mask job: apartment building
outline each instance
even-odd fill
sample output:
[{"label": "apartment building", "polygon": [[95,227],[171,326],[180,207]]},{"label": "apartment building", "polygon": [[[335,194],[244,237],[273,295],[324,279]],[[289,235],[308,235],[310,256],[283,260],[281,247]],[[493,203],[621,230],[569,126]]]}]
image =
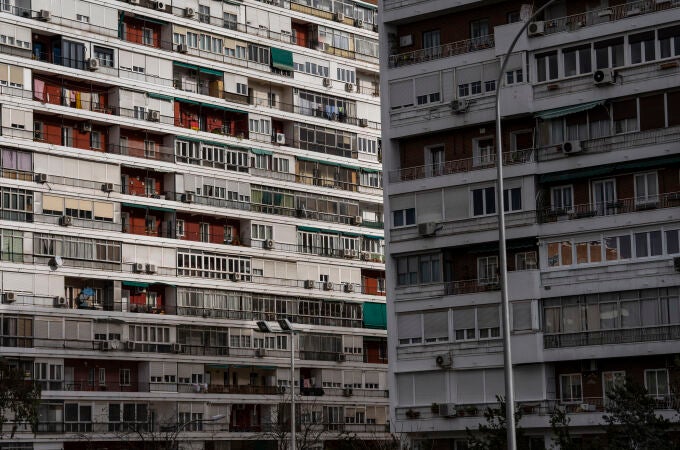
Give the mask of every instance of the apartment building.
[{"label": "apartment building", "polygon": [[[608,391],[627,377],[645,385],[662,415],[670,415],[677,402],[669,387],[680,380],[680,360],[677,355],[680,321],[680,145],[680,76],[680,2],[664,0],[556,1],[530,23],[512,52],[508,46],[543,2],[382,0],[380,15],[382,36],[383,138],[386,217],[389,375],[391,429],[409,434],[413,439],[434,438],[442,449],[466,449],[465,427],[477,428],[486,405],[497,404],[496,395],[504,395],[497,217],[494,95],[501,88],[504,188],[515,399],[524,416],[520,424],[531,438],[531,448],[550,448],[549,411],[564,408],[577,435],[593,434],[601,422]],[[508,60],[501,87],[496,84],[502,61]]]},{"label": "apartment building", "polygon": [[[385,437],[388,422],[386,329],[378,64],[377,5],[369,1],[249,0],[7,0],[0,2],[0,191],[0,292],[0,356],[43,388],[37,434],[24,429],[0,444],[0,449],[65,450],[138,447],[151,441],[173,448],[225,450],[276,448],[275,432],[289,429],[291,389],[296,397],[298,429],[313,430],[318,449],[348,435],[374,440]],[[276,322],[284,318],[292,323],[294,335],[281,333]],[[291,339],[295,339],[295,374],[290,379]],[[268,321],[273,333],[260,332],[255,322]]]}]

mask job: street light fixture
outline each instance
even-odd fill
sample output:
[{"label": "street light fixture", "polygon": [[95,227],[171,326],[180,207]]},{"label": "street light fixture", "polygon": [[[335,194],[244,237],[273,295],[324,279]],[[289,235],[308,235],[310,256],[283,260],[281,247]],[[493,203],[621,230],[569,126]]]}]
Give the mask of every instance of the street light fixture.
[{"label": "street light fixture", "polygon": [[282,331],[276,331],[272,329],[266,321],[257,321],[256,324],[259,332],[266,333],[281,333],[290,334],[291,338],[291,342],[290,346],[291,350],[290,369],[291,391],[291,450],[296,450],[296,431],[295,408],[295,379],[294,358],[295,352],[294,348],[295,342],[295,335],[296,333],[292,325],[288,319],[280,319],[277,321]]},{"label": "street light fixture", "polygon": [[506,68],[509,58],[519,39],[533,21],[549,6],[557,0],[549,0],[534,12],[517,33],[507,51],[499,72],[496,84],[497,89],[495,93],[497,156],[497,204],[499,232],[499,257],[500,261],[499,278],[501,292],[504,350],[504,366],[506,411],[507,445],[508,450],[516,450],[516,426],[514,412],[514,380],[512,364],[509,305],[507,275],[507,257],[503,193],[503,154],[502,139],[500,93]]}]

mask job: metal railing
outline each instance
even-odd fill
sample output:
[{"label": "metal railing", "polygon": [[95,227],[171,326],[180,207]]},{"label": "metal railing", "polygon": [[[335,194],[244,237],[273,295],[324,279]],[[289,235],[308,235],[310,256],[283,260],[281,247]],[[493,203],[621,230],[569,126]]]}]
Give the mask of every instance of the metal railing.
[{"label": "metal railing", "polygon": [[603,216],[609,216],[635,212],[676,207],[680,207],[680,192],[672,192],[640,198],[632,198],[620,199],[612,202],[590,203],[574,205],[566,209],[545,208],[537,211],[538,219],[539,223],[544,223],[555,222],[561,220],[571,220]]},{"label": "metal railing", "polygon": [[[496,153],[490,152],[487,156],[481,157],[480,156],[447,161],[442,163],[408,167],[390,171],[389,176],[390,182],[410,181],[418,179],[434,177],[485,169],[494,168],[496,165]],[[504,153],[503,165],[509,165],[523,164],[535,161],[535,154],[534,149],[526,149]]]},{"label": "metal railing", "polygon": [[444,44],[438,46],[390,55],[389,60],[389,67],[397,67],[421,63],[434,60],[493,48],[495,45],[494,35],[487,35]]},{"label": "metal railing", "polygon": [[655,0],[639,0],[641,1],[627,2],[624,4],[611,6],[597,10],[585,12],[545,21],[545,29],[544,34],[553,34],[563,32],[574,31],[582,28],[629,18],[632,17],[676,8],[680,6],[680,1],[674,0],[662,2]]},{"label": "metal railing", "polygon": [[455,295],[475,293],[494,291],[498,291],[500,287],[498,279],[491,279],[484,281],[477,279],[468,280],[454,281],[445,283],[445,295]]},{"label": "metal railing", "polygon": [[668,325],[660,326],[639,328],[619,329],[553,334],[544,334],[543,340],[545,349],[549,349],[584,346],[620,344],[643,342],[676,340],[680,340],[680,325]]}]

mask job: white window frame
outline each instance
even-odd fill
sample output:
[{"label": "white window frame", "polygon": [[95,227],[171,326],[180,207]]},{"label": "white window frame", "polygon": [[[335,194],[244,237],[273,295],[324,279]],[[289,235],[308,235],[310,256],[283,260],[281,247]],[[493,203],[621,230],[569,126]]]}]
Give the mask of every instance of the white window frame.
[{"label": "white window frame", "polygon": [[[582,403],[583,399],[583,378],[581,373],[572,373],[568,374],[560,374],[560,402],[564,404]],[[571,397],[568,399],[561,398],[564,391],[564,383],[566,378],[570,384],[570,393]],[[578,384],[580,387],[580,396],[577,398],[573,396],[573,387],[576,385],[572,382],[576,379],[578,379]]]},{"label": "white window frame", "polygon": [[[492,255],[490,256],[483,256],[477,258],[477,283],[480,285],[491,285],[499,283],[498,273],[499,265],[498,255]],[[495,274],[491,274],[491,277],[489,277],[489,270],[495,266],[496,269]],[[485,277],[482,277],[482,273],[484,273]]]},{"label": "white window frame", "polygon": [[[644,383],[645,387],[648,391],[648,395],[656,399],[663,399],[670,394],[669,374],[667,368],[660,368],[656,369],[646,369],[644,372]],[[648,376],[653,373],[655,374],[657,388],[658,386],[658,374],[663,373],[665,377],[666,393],[653,392],[649,392]]]},{"label": "white window frame", "polygon": [[[634,185],[635,205],[647,205],[659,203],[659,201],[658,173],[655,171],[651,172],[647,172],[634,175]],[[648,191],[649,179],[653,175],[656,193],[650,195]],[[644,186],[645,192],[641,194],[638,190],[638,178],[644,178]]]},{"label": "white window frame", "polygon": [[[573,213],[574,204],[573,185],[569,184],[570,185],[564,185],[551,187],[550,191],[551,211],[562,211],[565,213]],[[565,207],[565,191],[567,188],[569,191],[569,203],[568,207]],[[559,196],[561,205],[555,205],[555,192],[560,192]]]}]

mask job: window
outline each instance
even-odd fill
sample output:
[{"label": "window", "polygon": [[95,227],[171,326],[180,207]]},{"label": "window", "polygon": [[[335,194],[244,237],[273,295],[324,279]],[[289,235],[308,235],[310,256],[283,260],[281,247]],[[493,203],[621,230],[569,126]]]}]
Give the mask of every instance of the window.
[{"label": "window", "polygon": [[495,160],[494,139],[492,138],[473,139],[473,165],[478,166],[493,164]]},{"label": "window", "polygon": [[477,325],[480,339],[488,339],[500,337],[500,310],[498,305],[491,305],[489,306],[482,306],[477,308]]},{"label": "window", "polygon": [[393,211],[393,227],[399,227],[413,225],[415,224],[415,208],[406,208],[408,209],[397,210]]},{"label": "window", "polygon": [[199,3],[198,10],[198,16],[199,22],[204,23],[210,23],[210,7],[205,5],[200,5]]},{"label": "window", "polygon": [[153,36],[153,29],[147,27],[143,27],[142,30],[142,43],[143,45],[152,46],[154,41]]},{"label": "window", "polygon": [[521,69],[515,69],[506,72],[506,83],[509,85],[517,83],[522,83],[523,81],[523,70]]},{"label": "window", "polygon": [[495,187],[491,186],[485,188],[475,189],[471,191],[472,195],[472,207],[474,216],[478,216],[492,214],[496,213],[495,204]]},{"label": "window", "polygon": [[645,385],[649,395],[655,398],[662,399],[669,395],[669,390],[668,373],[667,369],[649,369],[644,371]]},{"label": "window", "polygon": [[182,219],[177,219],[176,222],[176,236],[179,237],[184,237],[185,235],[185,221]]},{"label": "window", "polygon": [[657,172],[651,172],[649,173],[639,174],[635,175],[635,201],[636,205],[642,205],[657,204],[659,200],[658,195]]},{"label": "window", "polygon": [[81,14],[77,14],[76,16],[76,20],[80,22],[86,23],[90,23],[90,19],[89,16],[86,16]]},{"label": "window", "polygon": [[97,131],[93,131],[91,132],[90,133],[90,147],[93,149],[101,149],[101,133]]},{"label": "window", "polygon": [[199,236],[200,242],[210,242],[210,224],[208,223],[200,223],[199,226]]},{"label": "window", "polygon": [[[339,81],[352,84],[356,84],[356,70],[349,68],[338,67],[337,70],[336,77]],[[324,68],[318,65],[316,70],[318,73],[320,69]]]},{"label": "window", "polygon": [[377,153],[377,141],[364,137],[358,137],[357,140],[358,152],[363,153],[374,155],[378,154]]},{"label": "window", "polygon": [[521,20],[521,16],[520,11],[512,11],[507,14],[507,24],[519,22]]},{"label": "window", "polygon": [[558,242],[548,243],[548,267],[567,266],[572,265],[573,258],[572,249],[572,243],[568,241]]},{"label": "window", "polygon": [[666,233],[666,240],[667,254],[675,254],[680,253],[680,230],[667,230]]},{"label": "window", "polygon": [[513,212],[522,210],[521,193],[521,188],[517,187],[517,188],[504,189],[503,195],[504,209],[505,212]]},{"label": "window", "polygon": [[519,271],[530,270],[537,270],[537,256],[536,251],[527,251],[525,252],[519,252],[515,254],[515,270]]},{"label": "window", "polygon": [[225,12],[223,15],[223,27],[232,30],[236,30],[237,28],[237,16],[234,14],[229,13]]},{"label": "window", "polygon": [[594,43],[596,67],[598,69],[613,68],[623,66],[624,62],[624,56],[623,37],[602,41]]},{"label": "window", "polygon": [[623,236],[607,237],[605,239],[605,257],[607,261],[614,261],[624,259],[630,259],[632,255],[631,238],[628,234]]},{"label": "window", "polygon": [[477,273],[478,283],[481,285],[498,284],[498,256],[489,256],[487,257],[477,257]]},{"label": "window", "polygon": [[655,31],[649,31],[643,33],[635,34],[628,37],[630,47],[631,63],[635,64],[643,62],[652,61],[656,59],[655,48],[656,43],[655,40]]},{"label": "window", "polygon": [[273,227],[270,225],[256,224],[252,224],[252,231],[251,238],[256,240],[260,240],[273,239]]},{"label": "window", "polygon": [[477,48],[483,48],[488,47],[490,43],[489,32],[489,22],[487,18],[481,19],[470,22],[470,31],[471,45]]},{"label": "window", "polygon": [[564,76],[567,77],[576,75],[589,73],[592,72],[591,55],[591,46],[589,45],[584,46],[569,48],[562,51],[564,67]]},{"label": "window", "polygon": [[512,302],[512,327],[513,331],[527,331],[533,329],[532,312],[532,301],[524,301],[522,302]]},{"label": "window", "polygon": [[558,77],[558,70],[557,51],[545,53],[536,55],[537,81],[540,82],[557,79]]},{"label": "window", "polygon": [[440,176],[444,174],[445,162],[445,150],[444,146],[436,146],[425,149],[428,151],[429,155],[428,161],[430,170],[430,174],[433,176]]},{"label": "window", "polygon": [[453,309],[453,316],[454,336],[456,341],[465,340],[471,340],[476,338],[476,316],[474,308]]},{"label": "window", "polygon": [[266,119],[254,119],[250,118],[249,121],[249,131],[255,133],[269,135],[271,134],[270,127],[271,129],[271,124],[270,120]]},{"label": "window", "polygon": [[594,263],[598,263],[602,262],[602,246],[601,241],[597,240],[598,241],[592,240],[593,241],[578,242],[574,245],[576,252],[576,263],[579,264]]},{"label": "window", "polygon": [[582,381],[580,372],[575,374],[564,374],[560,375],[561,402],[580,402],[582,399]]},{"label": "window", "polygon": [[156,149],[156,143],[155,141],[145,140],[144,143],[144,157],[147,158],[153,158],[155,157]]},{"label": "window", "polygon": [[248,44],[248,60],[256,63],[265,64],[269,65],[270,63],[269,48],[256,45],[252,44]]},{"label": "window", "polygon": [[562,214],[571,212],[573,208],[573,190],[571,185],[567,186],[559,186],[551,188],[551,210],[559,214]]},{"label": "window", "polygon": [[418,255],[406,256],[397,258],[397,265],[398,285],[412,285],[428,283],[435,283],[441,281],[441,267],[439,254],[432,254],[428,255]]},{"label": "window", "polygon": [[609,179],[605,180],[600,180],[592,182],[592,189],[593,201],[596,213],[599,215],[605,215],[614,214],[616,211],[615,207],[616,201],[616,194],[615,179]]},{"label": "window", "polygon": [[97,46],[94,46],[94,57],[98,60],[100,67],[113,67],[114,63],[113,58],[114,53],[113,49],[106,48]]},{"label": "window", "polygon": [[635,247],[635,256],[638,258],[652,256],[658,256],[662,254],[662,238],[661,231],[652,231],[648,232],[634,233]]},{"label": "window", "polygon": [[440,30],[432,30],[423,32],[422,40],[423,44],[423,49],[425,49],[425,53],[426,57],[438,57],[440,53],[441,49],[440,50],[441,41]]},{"label": "window", "polygon": [[604,397],[604,401],[608,403],[609,396],[612,392],[614,387],[618,387],[622,386],[625,382],[625,371],[604,371],[602,374],[603,389]]},{"label": "window", "polygon": [[73,147],[73,128],[71,127],[62,127],[62,137],[61,144],[64,146],[69,147]]},{"label": "window", "polygon": [[658,34],[660,53],[660,58],[666,58],[680,55],[680,28],[676,27],[669,27],[671,28],[659,29]]},{"label": "window", "polygon": [[288,159],[284,158],[279,158],[275,157],[274,159],[273,157],[273,169],[275,172],[284,173],[290,173],[290,162]]}]

